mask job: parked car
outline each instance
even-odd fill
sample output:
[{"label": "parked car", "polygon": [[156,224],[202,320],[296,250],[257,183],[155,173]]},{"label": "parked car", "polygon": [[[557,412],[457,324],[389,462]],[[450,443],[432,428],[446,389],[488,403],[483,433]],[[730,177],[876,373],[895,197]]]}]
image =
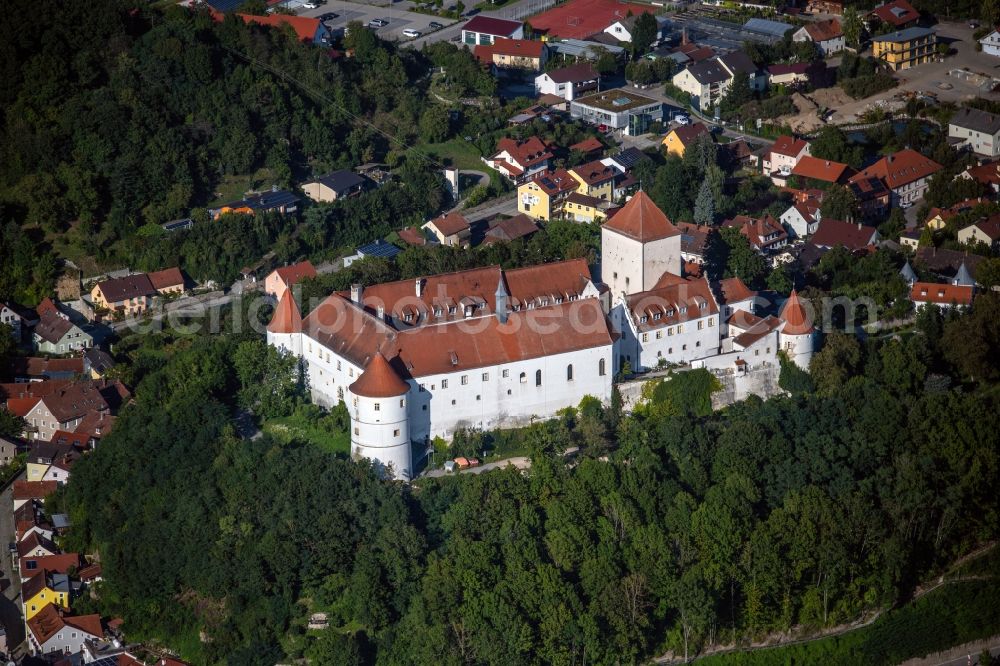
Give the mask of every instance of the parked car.
[{"label": "parked car", "polygon": [[414,29],[405,29],[401,32],[405,37],[413,39],[422,36],[420,32]]},{"label": "parked car", "polygon": [[332,12],[328,12],[320,16],[319,19],[323,22],[329,21],[333,19],[338,18],[338,14]]},{"label": "parked car", "polygon": [[432,21],[428,25],[429,28],[435,30],[443,28],[443,25],[440,23]]},{"label": "parked car", "polygon": [[374,28],[379,28],[387,26],[389,23],[388,19],[380,19],[376,18],[369,21],[368,26]]},{"label": "parked car", "polygon": [[317,3],[311,2],[306,2],[301,5],[304,9],[317,9],[318,7]]},{"label": "parked car", "polygon": [[690,123],[690,119],[684,115],[677,115],[674,120],[677,124],[682,125],[686,125]]}]

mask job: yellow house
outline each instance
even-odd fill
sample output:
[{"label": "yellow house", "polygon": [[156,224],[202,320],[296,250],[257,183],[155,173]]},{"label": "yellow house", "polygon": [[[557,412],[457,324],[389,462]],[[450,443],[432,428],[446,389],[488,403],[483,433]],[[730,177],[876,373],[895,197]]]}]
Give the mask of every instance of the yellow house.
[{"label": "yellow house", "polygon": [[667,154],[674,154],[683,158],[687,146],[691,145],[697,138],[703,134],[709,134],[707,127],[701,122],[688,125],[678,126],[670,131],[661,142]]},{"label": "yellow house", "polygon": [[526,214],[536,220],[551,220],[562,216],[565,201],[579,186],[579,182],[575,179],[564,169],[557,169],[544,171],[531,180],[518,186],[518,211]]},{"label": "yellow house", "polygon": [[611,200],[613,196],[614,180],[616,173],[612,167],[605,165],[598,160],[574,167],[568,171],[570,175],[578,184],[576,191],[581,194],[599,199]]},{"label": "yellow house", "polygon": [[43,570],[25,581],[22,585],[23,610],[25,620],[30,620],[49,604],[54,604],[66,610],[70,610],[70,584],[68,575],[57,573],[48,574]]},{"label": "yellow house", "polygon": [[933,61],[937,58],[936,48],[937,40],[935,32],[930,29],[918,27],[912,27],[904,30],[872,38],[873,57],[883,60],[892,71],[897,71]]},{"label": "yellow house", "polygon": [[91,289],[91,299],[95,309],[104,309],[131,316],[145,312],[152,304],[152,298],[157,292],[146,274],[135,274],[123,277],[110,279],[98,283]]},{"label": "yellow house", "polygon": [[585,195],[578,192],[573,192],[567,198],[563,207],[563,214],[565,218],[576,222],[587,223],[599,222],[605,219],[619,208],[609,201]]}]

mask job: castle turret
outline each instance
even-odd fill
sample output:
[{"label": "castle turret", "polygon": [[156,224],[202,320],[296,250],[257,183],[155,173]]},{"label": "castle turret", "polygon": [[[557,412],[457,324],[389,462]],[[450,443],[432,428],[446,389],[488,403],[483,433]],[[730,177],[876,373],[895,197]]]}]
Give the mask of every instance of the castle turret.
[{"label": "castle turret", "polygon": [[302,318],[291,289],[286,289],[278,303],[271,321],[267,327],[266,339],[269,344],[289,352],[298,357],[302,357]]},{"label": "castle turret", "polygon": [[359,377],[348,389],[350,401],[352,456],[356,458],[369,458],[385,473],[401,480],[410,480],[412,470],[412,461],[407,412],[407,397],[410,387],[399,375],[381,353],[377,351]]},{"label": "castle turret", "polygon": [[779,334],[779,346],[799,367],[808,370],[815,346],[815,340],[816,332],[811,319],[796,292],[794,288],[783,306],[779,316],[782,324]]}]

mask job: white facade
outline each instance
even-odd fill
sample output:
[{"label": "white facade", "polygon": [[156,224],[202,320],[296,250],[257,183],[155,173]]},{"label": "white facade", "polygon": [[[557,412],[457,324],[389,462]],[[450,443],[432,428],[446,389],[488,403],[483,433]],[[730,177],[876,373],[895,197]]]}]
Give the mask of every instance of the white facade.
[{"label": "white facade", "polygon": [[815,347],[815,332],[797,335],[791,335],[783,333],[779,333],[779,342],[781,350],[798,366],[804,370],[808,370]]},{"label": "white facade", "polygon": [[586,93],[598,88],[598,81],[599,77],[595,75],[593,81],[575,81],[559,82],[555,81],[551,78],[550,74],[546,72],[536,76],[534,81],[536,90],[539,95],[551,94],[561,97],[570,103],[580,95],[577,93]]},{"label": "white facade", "polygon": [[[831,39],[814,42],[821,55],[826,57],[844,50],[846,43],[843,34]],[[808,32],[804,26],[793,34],[792,40],[795,42],[805,42],[814,41],[812,37]]]},{"label": "white facade", "polygon": [[412,459],[408,417],[408,398],[406,394],[388,397],[365,397],[348,392],[351,400],[349,410],[351,417],[351,455],[356,458],[367,458],[376,462],[382,468],[396,479],[409,480],[412,475]]},{"label": "white facade", "polygon": [[949,123],[949,138],[961,140],[960,145],[968,145],[975,153],[992,158],[1000,157],[1000,128],[992,134],[961,126],[954,123]]},{"label": "white facade", "polygon": [[1000,57],[1000,31],[995,30],[981,39],[979,40],[982,47],[982,52],[990,56]]},{"label": "white facade", "polygon": [[813,216],[805,216],[797,206],[793,205],[781,215],[780,220],[783,225],[792,232],[795,237],[802,238],[812,234],[818,229],[821,217],[820,210],[817,208]]},{"label": "white facade", "polygon": [[677,234],[661,239],[644,243],[602,226],[601,235],[602,279],[609,287],[614,300],[622,294],[636,293],[652,289],[663,274],[669,272],[679,275],[681,264],[681,235]]},{"label": "white facade", "polygon": [[603,32],[612,36],[621,42],[632,42],[632,36],[629,28],[621,21],[615,21],[605,28]]},{"label": "white facade", "polygon": [[0,303],[0,323],[10,326],[12,330],[12,335],[15,340],[20,341],[22,329],[22,319],[20,315],[3,303]]},{"label": "white facade", "polygon": [[771,173],[778,172],[783,175],[790,176],[792,170],[803,157],[811,154],[811,145],[807,142],[802,150],[797,155],[789,155],[771,151],[763,158],[762,167],[765,175],[770,175]]},{"label": "white facade", "polygon": [[654,369],[661,363],[686,363],[718,354],[720,349],[720,325],[718,313],[709,313],[705,316],[652,330],[640,331],[641,322],[636,322],[625,303],[619,301],[612,311],[612,320],[622,335],[619,344],[619,364],[627,360],[634,371],[643,371]]}]

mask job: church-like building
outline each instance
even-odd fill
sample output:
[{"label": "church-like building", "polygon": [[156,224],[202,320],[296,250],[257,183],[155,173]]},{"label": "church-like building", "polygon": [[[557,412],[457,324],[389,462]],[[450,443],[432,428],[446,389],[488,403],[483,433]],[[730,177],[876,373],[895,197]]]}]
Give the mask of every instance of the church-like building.
[{"label": "church-like building", "polygon": [[301,358],[314,402],[329,408],[344,400],[351,416],[352,456],[372,458],[396,478],[407,480],[413,475],[413,442],[421,453],[433,437],[449,437],[459,428],[515,427],[551,417],[589,395],[609,402],[615,374],[627,363],[633,371],[643,371],[669,363],[729,370],[773,362],[782,348],[799,364],[808,366],[814,332],[794,291],[778,318],[754,315],[754,293],[733,277],[712,288],[705,277],[685,277],[680,252],[681,233],[641,190],[602,227],[601,279],[594,278],[585,259],[576,259],[511,270],[495,266],[375,285],[353,285],[350,291],[333,293],[303,318],[289,289],[282,297],[267,330],[268,342]]}]

